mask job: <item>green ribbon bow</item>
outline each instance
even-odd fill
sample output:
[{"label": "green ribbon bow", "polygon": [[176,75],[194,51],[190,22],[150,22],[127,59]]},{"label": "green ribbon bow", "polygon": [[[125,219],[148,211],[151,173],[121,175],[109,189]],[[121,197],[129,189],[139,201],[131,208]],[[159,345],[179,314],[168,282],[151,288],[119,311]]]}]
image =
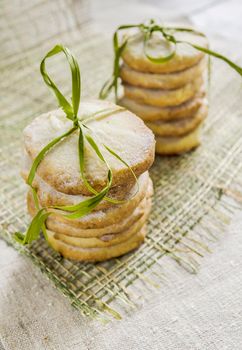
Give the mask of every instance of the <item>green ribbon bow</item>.
[{"label": "green ribbon bow", "polygon": [[[113,43],[114,57],[113,72],[111,78],[107,81],[104,84],[100,91],[99,96],[101,99],[105,99],[111,92],[114,89],[116,103],[118,98],[118,82],[120,70],[120,59],[125,48],[129,40],[132,36],[124,38],[120,44],[119,43],[118,36],[119,32],[127,29],[136,28],[140,32],[144,34],[144,43],[143,48],[145,56],[153,63],[161,64],[166,62],[172,59],[176,53],[177,45],[183,43],[187,44],[191,46],[197,50],[203,52],[209,56],[209,73],[210,71],[210,56],[212,56],[222,60],[226,63],[241,75],[242,75],[242,68],[237,65],[226,57],[222,55],[207,48],[197,45],[185,40],[177,40],[175,34],[179,32],[183,32],[192,33],[203,37],[207,37],[204,33],[197,31],[193,29],[180,27],[167,27],[156,24],[154,20],[150,20],[147,24],[134,24],[122,25],[118,27],[113,36]],[[148,53],[149,43],[151,39],[154,32],[157,32],[161,34],[163,40],[164,40],[168,43],[170,47],[170,51],[167,56],[163,56],[155,57]]]}]

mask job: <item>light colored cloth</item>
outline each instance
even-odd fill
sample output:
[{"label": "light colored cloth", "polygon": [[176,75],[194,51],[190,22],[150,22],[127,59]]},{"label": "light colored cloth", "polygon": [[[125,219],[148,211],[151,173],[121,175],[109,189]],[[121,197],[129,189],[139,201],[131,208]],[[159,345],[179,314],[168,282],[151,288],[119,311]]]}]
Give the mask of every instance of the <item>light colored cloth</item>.
[{"label": "light colored cloth", "polygon": [[[242,221],[241,211],[236,211],[231,224],[215,243],[211,244],[213,254],[207,254],[201,261],[201,267],[197,275],[191,275],[167,258],[163,258],[162,263],[165,267],[168,283],[161,284],[159,289],[148,294],[147,300],[140,302],[140,306],[137,310],[131,311],[120,321],[114,321],[105,325],[81,316],[59,292],[53,288],[53,284],[33,265],[29,259],[21,256],[4,242],[0,239],[0,350],[40,350],[44,349],[63,350],[94,350],[119,349],[126,350],[145,349],[188,350],[233,350],[242,348],[242,237],[241,233]],[[103,9],[109,9],[109,18],[113,23],[125,23],[125,11],[121,11],[121,1],[117,1],[119,5],[114,12],[113,1],[107,1],[109,5]],[[193,21],[207,27],[206,18],[211,21],[209,16],[202,17],[202,11],[197,11]],[[55,30],[66,32],[69,28],[49,25],[48,32],[56,35]],[[151,15],[145,12],[146,7],[141,11],[142,4],[139,5],[140,20]],[[104,12],[99,14],[100,23],[109,21]],[[73,18],[70,7],[68,26],[72,25]],[[207,6],[209,0],[200,1],[198,6]],[[167,7],[172,8],[172,1],[165,1]],[[163,7],[159,2],[154,0],[153,5]],[[196,2],[190,0],[186,9]],[[11,42],[6,42],[7,47],[12,50]],[[238,40],[241,40],[240,31],[238,31]],[[233,15],[229,12],[229,16],[233,22]],[[27,1],[23,9],[27,15],[26,7]],[[60,21],[59,25],[64,25],[64,21]],[[11,23],[9,23],[9,33],[11,30]],[[38,12],[38,6],[33,4]],[[100,12],[96,10],[96,16]],[[30,44],[30,40],[24,44]]]},{"label": "light colored cloth", "polygon": [[105,325],[82,316],[70,306],[69,301],[64,298],[29,260],[21,256],[0,240],[0,337],[4,350],[22,349],[27,350],[43,349],[74,350],[80,349],[93,350],[119,349],[126,350],[142,349],[191,350],[233,350],[242,348],[242,237],[241,233],[242,221],[241,213],[237,213],[226,233],[220,237],[219,241],[213,244],[213,253],[206,256],[197,275],[192,275],[171,263],[166,262],[169,283],[160,286],[159,290],[151,295],[151,299],[144,302],[142,307],[120,321],[115,321]]}]

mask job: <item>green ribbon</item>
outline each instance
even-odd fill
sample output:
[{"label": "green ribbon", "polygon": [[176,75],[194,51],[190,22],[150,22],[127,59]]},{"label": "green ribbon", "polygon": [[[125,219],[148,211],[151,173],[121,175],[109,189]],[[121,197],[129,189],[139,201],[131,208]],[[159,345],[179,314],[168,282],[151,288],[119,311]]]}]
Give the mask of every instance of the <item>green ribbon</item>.
[{"label": "green ribbon", "polygon": [[[119,44],[118,36],[119,32],[128,29],[134,28],[138,30],[138,32],[143,33],[144,41],[143,51],[147,59],[152,62],[158,64],[163,64],[169,61],[175,56],[178,44],[184,43],[190,45],[195,49],[204,53],[210,56],[218,58],[226,63],[239,74],[242,75],[242,68],[240,67],[229,59],[221,54],[204,47],[197,45],[185,40],[180,40],[176,39],[176,33],[183,32],[192,33],[206,38],[206,34],[190,28],[161,26],[156,24],[154,20],[150,20],[147,24],[142,23],[138,24],[131,24],[119,26],[114,33],[113,38],[114,62],[113,70],[111,78],[105,82],[99,93],[99,97],[102,99],[106,99],[113,89],[114,90],[116,103],[118,99],[118,84],[120,73],[120,59],[125,48],[131,36],[124,38]],[[170,47],[170,51],[168,55],[155,57],[149,53],[149,43],[154,32],[157,32],[161,34],[162,40],[165,40]],[[209,60],[209,71],[210,69],[210,58]]]},{"label": "green ribbon", "polygon": [[[119,107],[115,108],[107,108],[96,112],[82,119],[78,118],[78,113],[80,101],[81,85],[80,70],[76,59],[69,49],[61,45],[57,45],[47,53],[41,62],[40,67],[40,71],[44,80],[47,85],[54,93],[58,101],[58,103],[65,113],[67,118],[73,122],[73,126],[68,131],[57,137],[47,144],[39,153],[33,162],[27,180],[27,184],[31,187],[35,205],[37,212],[25,233],[16,232],[14,235],[15,240],[24,245],[28,244],[39,238],[41,230],[47,240],[46,225],[45,226],[46,219],[54,212],[47,209],[53,209],[60,212],[59,214],[69,219],[78,219],[88,214],[103,200],[116,204],[120,204],[125,202],[125,200],[116,200],[107,196],[112,185],[113,177],[112,171],[108,163],[102,153],[99,146],[91,135],[91,129],[87,126],[88,122],[94,119],[99,119],[107,117],[112,114],[122,111],[124,109]],[[88,190],[93,196],[75,205],[65,206],[52,206],[40,208],[37,192],[33,185],[33,183],[38,167],[48,152],[62,140],[70,136],[75,132],[79,132],[78,143],[77,145],[78,149],[80,176],[84,184]],[[71,69],[72,83],[72,96],[71,103],[67,100],[47,73],[45,63],[47,59],[62,52],[64,53]],[[107,181],[105,187],[99,192],[92,187],[85,175],[85,142],[88,142],[100,160],[107,168]],[[127,167],[138,185],[136,176],[130,166],[114,151],[106,145],[102,143],[102,147]],[[64,215],[63,211],[69,213]],[[138,187],[134,195],[138,192]]]}]

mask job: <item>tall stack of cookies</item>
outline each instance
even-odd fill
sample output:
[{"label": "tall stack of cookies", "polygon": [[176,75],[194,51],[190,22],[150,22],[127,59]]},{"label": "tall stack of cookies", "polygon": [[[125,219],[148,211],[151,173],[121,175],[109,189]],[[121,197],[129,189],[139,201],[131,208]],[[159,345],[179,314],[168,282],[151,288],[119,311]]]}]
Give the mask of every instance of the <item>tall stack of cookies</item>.
[{"label": "tall stack of cookies", "polygon": [[[199,137],[199,130],[202,123],[206,117],[208,112],[204,81],[207,63],[203,52],[197,50],[187,44],[181,43],[177,45],[175,54],[172,58],[161,63],[154,62],[145,55],[144,48],[144,34],[138,33],[128,37],[127,44],[122,54],[123,64],[120,69],[120,75],[124,89],[124,94],[118,103],[133,112],[144,120],[147,126],[155,133],[156,139],[156,153],[163,155],[179,154],[190,150],[198,146],[200,142]],[[149,42],[149,54],[153,57],[161,57],[167,56],[169,51],[168,44],[160,35],[154,33]],[[183,33],[179,32],[176,36],[177,40],[189,41],[206,48],[207,44],[206,38],[192,33]]]},{"label": "tall stack of cookies", "polygon": [[[146,222],[151,208],[152,184],[148,171],[154,160],[155,143],[153,134],[142,121],[130,112],[106,101],[94,101],[81,102],[80,115],[85,116],[85,132],[91,133],[112,171],[113,177],[112,185],[108,194],[109,200],[103,199],[88,215],[75,219],[68,218],[68,212],[56,209],[56,206],[67,206],[76,205],[86,200],[92,196],[80,175],[80,167],[78,153],[78,131],[73,132],[69,137],[64,139],[49,151],[40,164],[34,179],[33,186],[36,191],[40,207],[46,208],[51,214],[46,221],[46,232],[50,245],[65,257],[76,260],[93,261],[101,261],[124,254],[138,247],[143,241],[146,234]],[[24,144],[26,155],[26,164],[22,172],[23,178],[27,179],[31,165],[42,148],[52,140],[61,135],[71,128],[72,123],[62,110],[55,110],[37,117],[24,129]],[[88,142],[84,142],[84,146],[86,178],[94,189],[99,192],[106,186],[108,169]],[[32,192],[29,192],[27,199],[29,213],[34,216],[37,210]],[[114,110],[105,117],[101,116],[88,120],[87,116],[106,109]],[[108,152],[104,145],[116,152],[130,167],[129,169],[125,164]],[[133,175],[132,171],[136,174],[137,182]]]}]

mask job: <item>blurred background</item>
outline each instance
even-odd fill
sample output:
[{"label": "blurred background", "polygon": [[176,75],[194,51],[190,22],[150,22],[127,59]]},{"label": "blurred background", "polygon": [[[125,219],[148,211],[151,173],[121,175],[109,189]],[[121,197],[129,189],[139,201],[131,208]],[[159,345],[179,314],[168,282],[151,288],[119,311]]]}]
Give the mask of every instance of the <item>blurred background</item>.
[{"label": "blurred background", "polygon": [[[190,21],[202,28],[207,32],[222,36],[233,41],[242,41],[240,34],[242,27],[241,15],[242,11],[242,2],[238,0],[151,0],[51,0],[13,0],[11,1],[3,0],[0,2],[1,22],[1,35],[4,45],[2,48],[5,54],[16,53],[25,48],[29,48],[48,39],[53,38],[70,30],[77,26],[81,28],[91,23],[99,31],[107,33],[115,28],[118,24],[139,21],[149,18],[159,18],[163,21],[173,20]],[[12,43],[18,39],[18,42]]]},{"label": "blurred background", "polygon": [[[30,45],[36,43],[36,39],[43,40],[59,34],[71,29],[76,26],[84,26],[92,22],[99,30],[104,31],[112,29],[119,24],[135,21],[140,21],[152,17],[159,18],[163,21],[178,19],[189,20],[202,27],[208,32],[212,32],[220,35],[224,35],[232,40],[241,40],[239,35],[242,26],[241,22],[242,4],[240,0],[144,0],[33,0],[13,0],[11,1],[3,0],[0,2],[1,20],[1,35],[3,28],[10,36],[4,35],[6,40],[17,35],[20,40],[22,45],[25,39],[25,45]],[[11,40],[8,47],[11,51]],[[28,32],[25,28],[31,26]],[[12,31],[17,28],[17,32]]]},{"label": "blurred background", "polygon": [[[0,98],[1,116],[0,127],[11,127],[20,128],[25,125],[29,118],[42,111],[55,106],[55,101],[42,82],[39,72],[39,63],[44,54],[56,43],[64,44],[73,50],[79,60],[82,73],[83,86],[82,94],[96,97],[103,83],[110,75],[112,67],[112,44],[111,40],[114,29],[121,24],[139,22],[151,18],[158,18],[164,23],[168,22],[191,23],[206,32],[214,49],[220,50],[236,61],[241,52],[242,36],[242,23],[241,19],[242,9],[242,0],[148,0],[50,0],[1,0],[0,5],[0,40],[1,44],[0,57],[1,80],[0,85],[2,93]],[[57,83],[62,84],[63,92],[70,92],[70,87],[66,85],[66,77],[63,66],[58,66],[53,58],[53,72]],[[9,113],[15,113],[9,120]],[[31,99],[31,109],[29,103]],[[8,110],[6,114],[6,105]],[[24,122],[19,124],[20,120]]]}]

